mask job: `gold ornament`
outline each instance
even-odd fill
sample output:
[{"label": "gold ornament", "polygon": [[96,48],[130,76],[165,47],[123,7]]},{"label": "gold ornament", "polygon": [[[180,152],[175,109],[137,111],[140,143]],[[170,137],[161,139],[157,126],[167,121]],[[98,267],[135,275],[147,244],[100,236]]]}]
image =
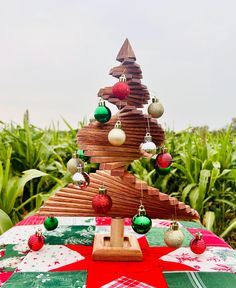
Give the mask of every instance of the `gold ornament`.
[{"label": "gold ornament", "polygon": [[83,166],[84,163],[83,162],[81,159],[80,160],[78,156],[75,152],[72,156],[72,157],[67,163],[67,169],[72,175],[76,173],[80,164],[81,165]]},{"label": "gold ornament", "polygon": [[184,236],[181,230],[179,230],[179,226],[177,222],[175,221],[171,223],[170,228],[167,229],[164,234],[164,240],[167,246],[170,247],[174,248],[178,248],[182,245],[184,238]]},{"label": "gold ornament", "polygon": [[148,114],[149,114],[154,118],[159,118],[163,115],[164,111],[164,107],[163,106],[155,96],[153,99],[152,97],[152,102],[148,107]]}]

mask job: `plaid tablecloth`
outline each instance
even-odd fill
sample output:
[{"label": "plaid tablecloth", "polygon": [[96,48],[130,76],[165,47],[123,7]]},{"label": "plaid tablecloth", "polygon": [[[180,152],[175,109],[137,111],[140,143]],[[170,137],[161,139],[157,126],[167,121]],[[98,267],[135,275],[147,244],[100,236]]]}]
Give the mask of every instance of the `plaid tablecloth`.
[{"label": "plaid tablecloth", "polygon": [[[184,234],[185,240],[181,248],[175,249],[167,247],[163,240],[163,235],[171,221],[163,220],[153,220],[153,226],[149,233],[143,236],[135,233],[130,226],[130,219],[125,219],[125,235],[136,234],[145,260],[141,262],[98,262],[92,260],[92,246],[95,233],[110,234],[110,218],[78,217],[58,217],[59,225],[57,229],[49,232],[45,230],[43,224],[45,217],[33,216],[21,222],[0,236],[0,286],[5,288],[14,287],[25,288],[58,287],[71,288],[86,287],[90,288],[103,287],[136,287],[143,288],[148,287],[193,288],[218,288],[236,288],[236,251],[221,239],[197,223],[180,221],[180,228]],[[30,251],[27,244],[28,239],[38,228],[42,228],[45,239],[45,246],[40,251]],[[189,247],[189,243],[197,231],[201,231],[208,247],[202,255],[193,254]]]}]

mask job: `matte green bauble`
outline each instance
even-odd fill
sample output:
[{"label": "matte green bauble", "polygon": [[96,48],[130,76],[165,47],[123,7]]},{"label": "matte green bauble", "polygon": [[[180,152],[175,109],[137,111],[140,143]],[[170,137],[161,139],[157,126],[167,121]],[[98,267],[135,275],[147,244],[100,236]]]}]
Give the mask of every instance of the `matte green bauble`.
[{"label": "matte green bauble", "polygon": [[54,217],[49,217],[47,218],[46,218],[44,222],[44,227],[47,229],[45,230],[51,231],[57,228],[58,224],[58,219]]},{"label": "matte green bauble", "polygon": [[156,172],[157,171],[159,175],[165,175],[169,174],[171,170],[171,166],[170,166],[166,168],[160,168],[158,165],[156,168]]},{"label": "matte green bauble", "polygon": [[146,215],[142,215],[136,214],[132,219],[132,224],[131,224],[134,231],[139,234],[145,234],[150,230],[152,226],[152,222],[151,218]]},{"label": "matte green bauble", "polygon": [[111,117],[111,112],[109,108],[108,108],[104,105],[99,105],[96,109],[94,113],[94,115],[95,119],[101,123],[105,123],[109,121]]}]

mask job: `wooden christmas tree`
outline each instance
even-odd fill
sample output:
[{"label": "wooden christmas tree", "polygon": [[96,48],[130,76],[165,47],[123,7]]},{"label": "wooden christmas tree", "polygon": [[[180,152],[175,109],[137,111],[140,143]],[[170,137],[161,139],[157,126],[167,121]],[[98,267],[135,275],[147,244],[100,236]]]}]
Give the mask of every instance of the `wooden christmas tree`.
[{"label": "wooden christmas tree", "polygon": [[[98,96],[117,106],[119,110],[108,122],[104,123],[94,121],[85,127],[79,130],[77,134],[77,141],[81,149],[83,149],[85,156],[90,156],[90,163],[99,163],[99,169],[94,173],[90,173],[90,185],[85,189],[79,189],[75,185],[71,184],[66,187],[61,189],[48,199],[40,209],[39,213],[44,215],[73,216],[105,216],[95,212],[92,206],[92,200],[102,185],[107,188],[107,193],[112,199],[112,208],[105,215],[113,217],[115,226],[115,217],[132,217],[136,214],[141,200],[146,210],[147,215],[152,218],[160,218],[171,219],[174,215],[179,219],[191,220],[200,218],[198,213],[189,206],[168,195],[161,192],[156,188],[147,185],[145,182],[138,179],[133,175],[126,171],[127,164],[143,156],[140,151],[140,145],[143,141],[147,131],[147,127],[152,137],[152,141],[158,146],[162,146],[164,139],[164,132],[160,125],[149,115],[144,115],[142,111],[137,109],[148,103],[150,97],[147,87],[141,83],[142,73],[140,66],[135,62],[136,58],[128,39],[126,39],[117,56],[116,60],[122,63],[118,66],[110,69],[110,74],[114,77],[119,79],[125,73],[127,83],[131,92],[127,98],[121,100],[113,96],[112,87],[106,87],[99,90]],[[103,260],[142,260],[141,255],[132,239],[121,240],[117,245],[126,251],[122,259],[106,252]],[[114,127],[118,120],[122,123],[122,128],[126,135],[126,139],[124,144],[120,146],[112,146],[108,140],[108,134]],[[102,238],[98,239],[99,245],[110,247],[110,239]],[[129,251],[123,246],[136,247],[135,253]],[[116,235],[114,242],[121,237]],[[119,231],[119,227],[112,232]],[[94,259],[101,259],[98,257],[94,256]]]}]

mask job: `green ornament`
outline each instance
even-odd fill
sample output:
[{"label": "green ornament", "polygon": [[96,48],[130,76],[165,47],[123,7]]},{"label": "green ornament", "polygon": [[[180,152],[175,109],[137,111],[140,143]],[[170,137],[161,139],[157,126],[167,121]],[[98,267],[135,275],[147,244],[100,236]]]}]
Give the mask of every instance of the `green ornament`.
[{"label": "green ornament", "polygon": [[158,166],[157,165],[156,169],[159,175],[165,175],[169,174],[171,170],[171,166],[170,166],[166,168],[161,168]]},{"label": "green ornament", "polygon": [[49,218],[45,219],[44,224],[44,228],[45,226],[46,230],[51,231],[57,228],[58,224],[58,219],[54,217],[47,217]]},{"label": "green ornament", "polygon": [[152,225],[152,221],[150,217],[146,215],[146,212],[144,207],[142,204],[139,206],[138,213],[132,218],[132,222],[131,225],[134,231],[139,234],[145,234],[151,229]]},{"label": "green ornament", "polygon": [[78,149],[77,152],[77,154],[79,158],[80,159],[84,161],[87,161],[89,157],[88,157],[84,155],[84,151],[82,149]]},{"label": "green ornament", "polygon": [[105,106],[105,103],[103,99],[102,98],[99,102],[99,106],[96,109],[94,113],[94,117],[97,121],[101,123],[105,123],[109,121],[111,117],[111,112],[109,108]]}]

